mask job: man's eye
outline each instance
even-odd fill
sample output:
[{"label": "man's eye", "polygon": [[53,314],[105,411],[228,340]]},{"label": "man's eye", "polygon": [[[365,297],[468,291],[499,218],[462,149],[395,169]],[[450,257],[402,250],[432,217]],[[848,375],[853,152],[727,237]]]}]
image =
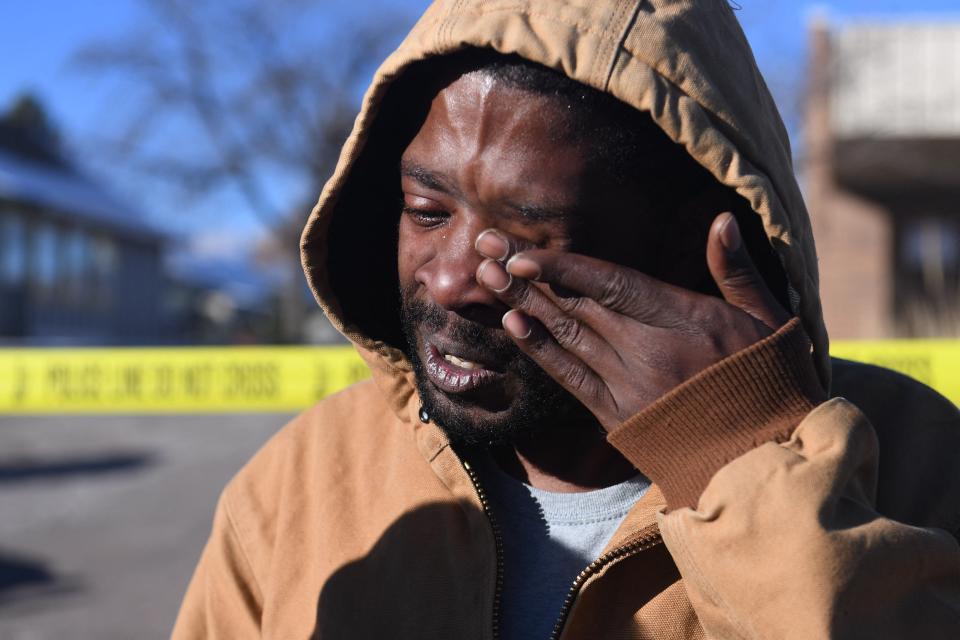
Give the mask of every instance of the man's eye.
[{"label": "man's eye", "polygon": [[432,210],[416,208],[404,205],[402,211],[403,214],[408,217],[415,223],[421,226],[430,227],[439,225],[446,221],[449,217],[449,212],[438,210]]}]

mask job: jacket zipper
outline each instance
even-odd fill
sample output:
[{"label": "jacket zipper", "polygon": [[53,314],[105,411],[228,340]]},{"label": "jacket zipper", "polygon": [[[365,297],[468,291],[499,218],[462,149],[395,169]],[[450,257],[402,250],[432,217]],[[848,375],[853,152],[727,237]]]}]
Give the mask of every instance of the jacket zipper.
[{"label": "jacket zipper", "polygon": [[[661,544],[662,540],[661,534],[657,531],[639,537],[632,541],[600,556],[581,572],[575,579],[564,600],[559,617],[550,636],[550,640],[558,640],[575,599],[586,580],[607,564]],[[503,584],[503,551],[502,534],[485,492],[480,484],[476,473],[468,461],[463,460],[462,464],[468,475],[491,527],[495,543],[496,567],[492,621],[492,638],[496,640],[500,638],[500,612]]]},{"label": "jacket zipper", "polygon": [[596,573],[604,565],[651,548],[663,542],[659,530],[640,537],[601,556],[578,574],[566,596],[558,619],[549,640],[559,640],[561,634],[572,606],[579,592],[586,580]]},{"label": "jacket zipper", "polygon": [[470,463],[463,459],[462,464],[469,477],[481,504],[483,510],[490,524],[495,543],[496,569],[492,618],[492,640],[498,640],[500,636],[500,612],[503,584],[503,572],[504,568],[502,534],[496,519],[493,514],[486,494],[480,484],[476,474]]}]

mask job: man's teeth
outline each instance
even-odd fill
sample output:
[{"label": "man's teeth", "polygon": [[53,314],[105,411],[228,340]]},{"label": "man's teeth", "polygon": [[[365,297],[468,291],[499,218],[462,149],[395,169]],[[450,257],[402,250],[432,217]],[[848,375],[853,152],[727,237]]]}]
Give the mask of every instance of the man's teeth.
[{"label": "man's teeth", "polygon": [[459,367],[466,369],[475,369],[482,367],[477,363],[466,360],[461,359],[453,355],[449,354],[445,354],[444,357],[446,360],[454,364]]}]

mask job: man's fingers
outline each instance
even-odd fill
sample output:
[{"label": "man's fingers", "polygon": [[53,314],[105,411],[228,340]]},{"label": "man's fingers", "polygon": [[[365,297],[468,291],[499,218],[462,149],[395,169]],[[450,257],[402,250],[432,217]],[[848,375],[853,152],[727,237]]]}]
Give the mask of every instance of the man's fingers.
[{"label": "man's fingers", "polygon": [[601,377],[579,358],[568,350],[560,345],[541,323],[519,310],[511,309],[502,318],[503,327],[514,340],[520,349],[529,356],[551,377],[587,407],[610,406],[610,392]]},{"label": "man's fingers", "polygon": [[[548,283],[563,305],[562,299],[584,298],[594,301],[604,308],[645,321],[660,309],[669,308],[668,298],[674,295],[673,287],[632,269],[587,256],[553,250],[537,249],[495,229],[487,229],[478,236],[475,245],[478,252],[493,261],[503,263],[509,276]],[[497,278],[497,285],[489,285],[498,293],[507,283],[507,274]]]},{"label": "man's fingers", "polygon": [[[598,363],[619,361],[611,345],[584,322],[558,308],[548,296],[525,278],[514,277],[505,270],[503,265],[494,258],[488,258],[477,268],[477,280],[492,291],[511,308],[502,318],[502,326],[522,351],[532,358],[546,373],[588,407],[603,407],[616,406],[611,397],[610,391],[598,372],[585,362]],[[612,417],[597,415],[598,419],[611,421]]]},{"label": "man's fingers", "polygon": [[495,229],[487,229],[477,236],[475,243],[475,248],[482,256],[501,262],[505,262],[518,252],[533,247],[532,243],[522,241],[514,236],[502,233]]},{"label": "man's fingers", "polygon": [[[533,249],[514,254],[505,264],[507,272],[513,276],[549,284],[556,295],[558,305],[579,316],[581,309],[590,316],[598,306],[652,326],[674,326],[677,317],[682,317],[689,301],[689,293],[635,270],[598,259],[581,255],[548,250]],[[595,302],[595,305],[584,304],[583,301]]]},{"label": "man's fingers", "polygon": [[[585,322],[557,306],[545,293],[525,279],[509,275],[501,264],[492,259],[482,262],[477,271],[477,280],[496,294],[498,298],[513,309],[523,312],[524,316],[535,318],[541,323],[559,346],[579,357],[596,358],[614,356],[612,347]],[[512,332],[512,335],[522,335],[522,332]]]},{"label": "man's fingers", "polygon": [[714,220],[709,233],[707,247],[707,260],[709,269],[725,300],[773,329],[777,329],[789,320],[789,316],[770,291],[754,264],[745,246],[735,217],[730,212],[721,214]]}]

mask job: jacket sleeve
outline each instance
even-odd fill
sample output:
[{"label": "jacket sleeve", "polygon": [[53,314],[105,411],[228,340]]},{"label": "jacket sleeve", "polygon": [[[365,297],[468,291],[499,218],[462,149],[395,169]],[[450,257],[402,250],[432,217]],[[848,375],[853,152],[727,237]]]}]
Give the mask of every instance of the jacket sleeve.
[{"label": "jacket sleeve", "polygon": [[683,578],[688,595],[709,638],[872,638],[960,638],[960,549],[953,531],[910,526],[884,517],[875,510],[879,446],[870,422],[853,404],[839,398],[827,401],[815,378],[809,344],[796,319],[769,338],[709,368],[610,433],[611,442],[663,489],[668,511],[660,515],[661,534]]},{"label": "jacket sleeve", "polygon": [[173,640],[254,638],[260,636],[260,622],[262,606],[261,591],[248,558],[239,538],[229,507],[229,485],[217,504],[212,531],[184,597],[172,634]]}]

